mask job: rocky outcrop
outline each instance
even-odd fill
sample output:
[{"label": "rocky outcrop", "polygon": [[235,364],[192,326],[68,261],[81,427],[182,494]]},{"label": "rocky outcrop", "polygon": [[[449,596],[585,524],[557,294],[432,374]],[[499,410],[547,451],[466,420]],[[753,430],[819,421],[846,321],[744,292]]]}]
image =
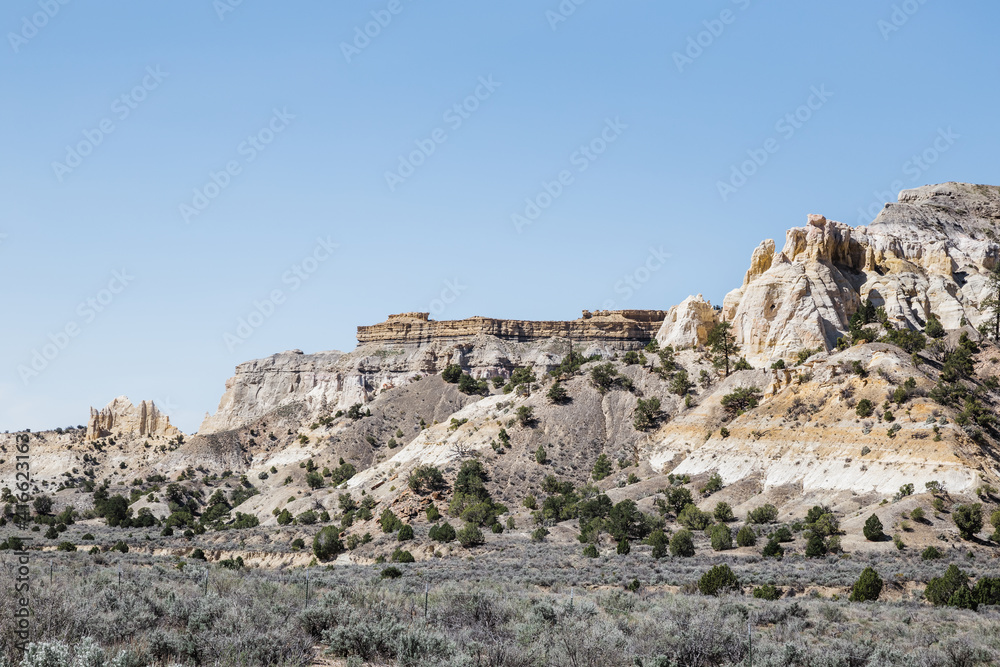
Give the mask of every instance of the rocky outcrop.
[{"label": "rocky outcrop", "polygon": [[606,344],[620,343],[623,349],[631,349],[639,344],[645,345],[653,338],[667,314],[663,311],[632,310],[584,312],[580,319],[572,321],[531,321],[507,320],[477,317],[451,321],[430,321],[428,313],[406,313],[389,316],[387,321],[376,325],[358,327],[357,337],[359,344],[376,343],[395,345],[420,345],[436,342],[452,342],[485,335],[516,342],[540,341],[551,338],[563,338],[578,343],[600,342]]},{"label": "rocky outcrop", "polygon": [[135,407],[125,395],[112,400],[106,407],[99,411],[91,407],[86,436],[87,441],[91,441],[110,436],[119,437],[125,436],[152,437],[174,437],[180,434],[179,430],[170,424],[169,417],[161,413],[152,401],[142,401]]},{"label": "rocky outcrop", "polygon": [[869,226],[853,227],[812,214],[806,226],[788,230],[783,250],[775,254],[773,240],[764,241],[754,252],[743,285],[725,296],[722,317],[732,323],[743,352],[754,364],[789,356],[805,348],[833,349],[839,337],[847,334],[849,318],[866,299],[883,308],[897,326],[922,329],[932,312],[948,328],[958,328],[964,319],[976,326],[987,316],[979,309],[986,296],[986,274],[996,264],[1000,238],[995,230],[1000,220],[1000,188],[954,183],[902,191],[897,204],[889,204]]},{"label": "rocky outcrop", "polygon": [[406,384],[423,375],[440,373],[447,366],[455,363],[476,378],[508,377],[516,367],[531,366],[543,373],[557,366],[571,349],[585,354],[609,357],[623,350],[640,349],[654,337],[666,314],[662,311],[585,311],[582,319],[570,322],[534,322],[473,318],[457,321],[432,322],[426,313],[408,313],[391,316],[386,323],[358,329],[359,347],[350,353],[328,352],[306,355],[297,350],[241,364],[228,382],[216,414],[207,416],[198,432],[204,434],[236,429],[282,406],[298,402],[310,419],[347,409],[355,403],[366,403],[382,392]]},{"label": "rocky outcrop", "polygon": [[709,332],[719,319],[719,313],[700,295],[689,297],[679,304],[669,309],[661,327],[656,336],[656,340],[661,347],[672,346],[676,349],[694,347],[705,344]]}]

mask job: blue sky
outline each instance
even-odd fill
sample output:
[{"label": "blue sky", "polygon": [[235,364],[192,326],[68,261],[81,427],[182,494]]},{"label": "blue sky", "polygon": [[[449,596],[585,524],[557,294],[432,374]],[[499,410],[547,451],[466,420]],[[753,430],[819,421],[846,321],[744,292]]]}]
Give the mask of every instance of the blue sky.
[{"label": "blue sky", "polygon": [[5,324],[0,339],[0,431],[86,423],[88,406],[102,406],[117,395],[154,399],[189,433],[214,409],[236,364],[287,349],[353,349],[355,328],[400,311],[432,311],[438,320],[480,315],[529,319],[574,319],[583,308],[666,308],[697,292],[716,303],[740,282],[754,246],[817,213],[856,225],[900,188],[952,180],[997,184],[996,85],[1000,51],[993,45],[1000,6],[982,1],[920,0],[621,2],[603,0],[274,2],[219,0],[160,3],[9,0],[0,9],[0,72],[5,90],[0,106],[0,270]]}]

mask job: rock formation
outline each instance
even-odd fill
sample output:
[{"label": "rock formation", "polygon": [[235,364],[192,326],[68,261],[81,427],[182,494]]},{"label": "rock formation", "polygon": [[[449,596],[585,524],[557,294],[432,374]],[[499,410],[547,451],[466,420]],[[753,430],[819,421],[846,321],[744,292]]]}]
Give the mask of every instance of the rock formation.
[{"label": "rock formation", "polygon": [[720,315],[700,294],[696,296],[690,296],[680,304],[669,309],[658,333],[656,339],[660,346],[672,346],[676,349],[691,347],[696,347],[705,343],[709,332],[718,321]]},{"label": "rock formation", "polygon": [[976,326],[986,317],[979,309],[986,296],[986,274],[996,264],[1000,238],[995,228],[1000,220],[1000,188],[954,183],[902,191],[897,204],[888,204],[872,224],[855,228],[811,214],[807,226],[789,229],[783,250],[776,253],[774,241],[766,240],[754,252],[743,285],[726,295],[721,316],[732,323],[742,350],[753,363],[765,363],[774,358],[791,356],[804,348],[832,349],[848,329],[849,318],[866,299],[884,308],[895,325],[922,329],[932,312],[949,329],[958,328],[964,319]]},{"label": "rock formation", "polygon": [[580,319],[573,321],[532,321],[506,320],[478,317],[449,321],[430,321],[428,313],[406,313],[389,316],[387,321],[376,325],[358,327],[357,337],[359,344],[374,343],[401,345],[459,341],[482,335],[494,336],[502,340],[521,342],[535,341],[553,338],[563,338],[579,343],[601,342],[607,344],[621,343],[624,349],[632,349],[636,343],[646,344],[654,337],[666,315],[665,311],[622,310],[618,311],[584,311]]},{"label": "rock formation", "polygon": [[99,411],[91,407],[86,435],[86,439],[90,441],[109,436],[132,436],[173,437],[179,435],[180,431],[169,423],[169,417],[161,413],[152,401],[143,401],[135,407],[126,396],[121,396],[111,401],[106,407]]},{"label": "rock formation", "polygon": [[553,369],[572,348],[586,355],[612,356],[622,350],[639,349],[653,339],[667,314],[663,311],[585,311],[580,319],[569,322],[535,322],[477,317],[455,321],[431,321],[427,313],[394,314],[381,324],[358,328],[359,347],[350,353],[328,352],[306,355],[297,350],[241,364],[226,385],[225,393],[215,414],[206,417],[198,433],[203,434],[235,429],[283,405],[300,402],[308,415],[319,416],[372,400],[380,392],[399,386],[423,375],[440,373],[448,364],[457,364],[476,378],[508,377],[517,366],[531,366],[542,372]]}]

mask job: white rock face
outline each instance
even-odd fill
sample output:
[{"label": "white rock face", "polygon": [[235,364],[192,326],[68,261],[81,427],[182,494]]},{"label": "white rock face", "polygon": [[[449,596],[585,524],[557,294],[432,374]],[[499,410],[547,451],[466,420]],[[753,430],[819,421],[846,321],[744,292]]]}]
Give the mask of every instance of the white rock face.
[{"label": "white rock face", "polygon": [[743,285],[726,296],[721,316],[732,323],[740,346],[751,363],[760,364],[781,357],[790,357],[803,348],[833,349],[838,337],[846,334],[850,317],[866,299],[883,308],[896,325],[920,330],[933,312],[949,330],[960,327],[963,317],[975,326],[987,317],[978,308],[986,295],[986,273],[995,265],[1000,247],[995,229],[1000,220],[1000,188],[955,183],[902,191],[897,204],[888,204],[871,225],[855,228],[811,214],[806,226],[788,230],[783,251],[774,253],[774,241],[764,241],[754,252]]},{"label": "white rock face", "polygon": [[125,395],[112,400],[106,407],[99,411],[91,407],[86,436],[87,440],[96,440],[102,437],[113,436],[136,436],[173,437],[180,434],[179,430],[170,424],[169,417],[161,413],[152,401],[143,401],[135,407]]},{"label": "white rock face", "polygon": [[[304,404],[309,415],[316,417],[370,401],[381,392],[406,383],[417,376],[439,373],[450,364],[457,364],[477,379],[499,376],[507,378],[516,367],[533,365],[538,373],[544,373],[558,365],[571,348],[569,340],[558,338],[522,343],[500,339],[494,336],[481,335],[465,339],[402,345],[367,343],[349,353],[325,352],[307,355],[298,350],[277,354],[265,359],[251,361],[238,365],[235,376],[226,381],[226,390],[214,415],[206,416],[199,430],[200,435],[238,428],[281,406],[296,403]],[[571,349],[589,356],[595,354],[608,357],[621,350],[611,341],[608,345],[593,343],[586,346],[575,345]]]},{"label": "white rock face", "polygon": [[690,296],[679,304],[670,308],[664,321],[656,337],[657,341],[661,347],[672,346],[676,349],[696,347],[705,343],[710,330],[718,321],[718,314],[711,305],[700,294],[696,296]]}]

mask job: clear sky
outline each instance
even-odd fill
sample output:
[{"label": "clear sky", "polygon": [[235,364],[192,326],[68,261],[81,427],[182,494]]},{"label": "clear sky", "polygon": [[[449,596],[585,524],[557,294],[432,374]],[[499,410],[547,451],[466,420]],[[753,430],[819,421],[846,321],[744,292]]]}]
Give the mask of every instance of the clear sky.
[{"label": "clear sky", "polygon": [[741,281],[754,246],[817,213],[855,225],[865,223],[898,189],[951,180],[997,184],[998,4],[984,0],[707,1],[687,2],[560,0],[164,1],[6,0],[0,8],[0,269],[4,320],[0,335],[0,431],[85,424],[89,409],[120,395],[156,401],[188,433],[214,409],[237,363],[289,349],[353,349],[355,328],[403,311],[431,311],[437,320],[480,315],[526,319],[575,319],[583,308],[666,308],[697,292],[716,303]]}]

